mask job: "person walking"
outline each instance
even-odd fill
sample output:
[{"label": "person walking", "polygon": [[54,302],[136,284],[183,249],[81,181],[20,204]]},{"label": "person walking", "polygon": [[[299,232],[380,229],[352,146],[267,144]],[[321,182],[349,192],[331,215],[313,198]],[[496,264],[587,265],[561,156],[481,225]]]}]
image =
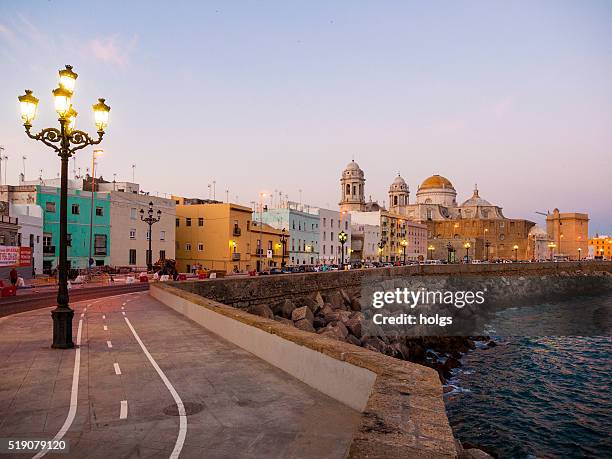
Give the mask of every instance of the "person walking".
[{"label": "person walking", "polygon": [[16,286],[18,278],[18,274],[15,268],[12,268],[9,274],[10,280],[13,286]]}]

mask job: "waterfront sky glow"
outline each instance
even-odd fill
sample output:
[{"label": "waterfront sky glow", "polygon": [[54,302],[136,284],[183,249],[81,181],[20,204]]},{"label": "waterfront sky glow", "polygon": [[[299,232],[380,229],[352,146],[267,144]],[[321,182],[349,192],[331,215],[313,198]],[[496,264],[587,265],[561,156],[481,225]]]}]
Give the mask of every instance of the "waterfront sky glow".
[{"label": "waterfront sky glow", "polygon": [[[74,103],[79,114],[78,127],[94,132],[90,105],[103,96],[111,106],[110,124],[99,169],[106,179],[132,180],[131,164],[136,163],[136,180],[149,192],[208,197],[208,184],[215,180],[217,198],[225,199],[225,190],[243,205],[257,199],[259,191],[281,190],[297,201],[301,188],[304,202],[337,209],[340,171],[354,157],[366,174],[366,196],[387,201],[387,188],[399,170],[409,184],[412,201],[420,181],[437,172],[453,181],[460,201],[469,198],[476,181],[482,197],[503,207],[506,216],[542,222],[533,211],[577,211],[591,214],[590,232],[612,232],[612,199],[610,173],[612,154],[612,3],[608,1],[392,2],[131,2],[5,1],[0,2],[0,61],[2,65],[0,140],[8,157],[8,180],[15,185],[22,168],[22,155],[27,155],[26,178],[57,176],[60,161],[42,144],[27,139],[20,123],[16,98],[27,87],[41,100],[35,129],[55,123],[50,91],[57,83],[57,69],[71,63],[79,75]],[[76,164],[84,171],[91,161],[91,149],[79,153]]]}]

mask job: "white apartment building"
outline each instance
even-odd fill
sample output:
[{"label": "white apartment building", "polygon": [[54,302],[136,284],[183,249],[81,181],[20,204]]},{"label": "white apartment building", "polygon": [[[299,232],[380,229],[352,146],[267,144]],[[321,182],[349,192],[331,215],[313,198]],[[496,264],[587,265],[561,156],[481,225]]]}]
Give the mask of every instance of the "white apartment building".
[{"label": "white apartment building", "polygon": [[32,248],[32,254],[34,273],[38,275],[43,273],[43,212],[41,207],[35,204],[16,204],[10,203],[9,215],[17,219],[19,227],[18,232],[19,245],[22,247],[28,247]]},{"label": "white apartment building", "polygon": [[339,264],[342,260],[342,244],[339,242],[338,235],[343,230],[347,235],[347,239],[344,245],[344,259],[345,263],[350,261],[352,244],[352,232],[351,217],[350,213],[337,211],[326,209],[315,209],[319,216],[319,263],[334,264]]},{"label": "white apartment building", "polygon": [[152,225],[152,264],[161,259],[175,259],[175,245],[176,211],[174,200],[139,194],[131,191],[129,187],[124,191],[110,191],[111,200],[110,205],[111,244],[110,257],[110,265],[116,267],[143,268],[147,267],[147,257],[149,238],[149,225],[141,220],[141,209],[144,210],[144,218],[148,216],[149,203],[153,202],[153,215],[156,219],[160,210],[160,221]]},{"label": "white apartment building", "polygon": [[378,250],[378,243],[381,237],[380,232],[380,226],[376,225],[359,223],[352,223],[352,260],[354,261],[369,262],[378,261],[379,257]]}]

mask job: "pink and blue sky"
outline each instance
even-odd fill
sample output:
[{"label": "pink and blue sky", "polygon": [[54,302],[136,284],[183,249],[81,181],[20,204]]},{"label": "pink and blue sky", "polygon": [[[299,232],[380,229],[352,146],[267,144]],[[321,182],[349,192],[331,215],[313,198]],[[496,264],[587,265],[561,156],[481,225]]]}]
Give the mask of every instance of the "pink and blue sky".
[{"label": "pink and blue sky", "polygon": [[[366,173],[366,194],[382,202],[398,170],[410,185],[412,199],[421,180],[437,172],[452,180],[462,200],[469,197],[477,181],[481,196],[503,207],[506,216],[542,221],[534,212],[552,210],[588,212],[591,218],[590,232],[612,232],[612,1],[363,1],[126,2],[0,1],[0,61],[2,65],[0,141],[9,157],[7,179],[15,184],[26,154],[26,178],[55,177],[60,163],[48,148],[26,138],[20,123],[16,98],[27,87],[41,99],[36,129],[55,124],[50,91],[57,85],[57,69],[71,63],[79,74],[74,102],[82,129],[94,131],[90,107],[97,97],[105,97],[111,106],[111,120],[99,169],[106,179],[132,180],[132,164],[136,164],[135,180],[152,193],[208,197],[208,184],[215,180],[217,198],[224,199],[227,188],[231,199],[248,205],[262,191],[282,190],[290,199],[303,201],[320,206],[337,207],[340,171],[354,157]],[[76,164],[84,171],[91,161],[91,150],[80,151]]]}]

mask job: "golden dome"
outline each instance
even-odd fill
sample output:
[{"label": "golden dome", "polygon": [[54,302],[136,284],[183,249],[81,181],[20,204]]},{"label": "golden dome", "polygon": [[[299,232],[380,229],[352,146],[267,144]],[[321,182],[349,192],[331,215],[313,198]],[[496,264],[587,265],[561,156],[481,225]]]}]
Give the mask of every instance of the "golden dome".
[{"label": "golden dome", "polygon": [[419,188],[420,190],[427,189],[437,189],[442,188],[451,189],[455,190],[452,184],[447,178],[436,174],[429,177],[423,181]]}]

